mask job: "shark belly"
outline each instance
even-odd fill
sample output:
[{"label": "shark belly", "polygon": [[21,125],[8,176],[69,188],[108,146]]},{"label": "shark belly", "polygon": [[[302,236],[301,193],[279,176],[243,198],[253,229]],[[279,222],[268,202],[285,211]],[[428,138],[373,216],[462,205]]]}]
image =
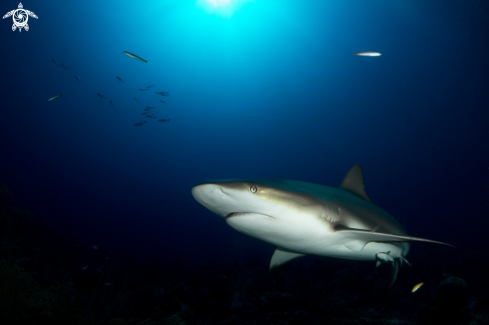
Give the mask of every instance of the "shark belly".
[{"label": "shark belly", "polygon": [[[397,243],[385,242],[364,242],[340,232],[334,232],[332,225],[319,219],[309,219],[307,223],[301,222],[296,223],[284,222],[269,216],[256,213],[237,213],[226,218],[227,224],[242,233],[289,251],[301,254],[333,257],[346,259],[375,261],[377,252],[390,252],[391,257],[398,257],[407,255],[409,248],[409,243],[401,242]],[[296,220],[303,220],[307,218],[299,218]]]}]

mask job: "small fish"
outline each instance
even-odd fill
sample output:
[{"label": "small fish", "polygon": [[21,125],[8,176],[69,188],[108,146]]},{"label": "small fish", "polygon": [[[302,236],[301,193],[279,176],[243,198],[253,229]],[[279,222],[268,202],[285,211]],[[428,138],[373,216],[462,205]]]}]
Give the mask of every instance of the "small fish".
[{"label": "small fish", "polygon": [[65,66],[66,65],[60,64],[61,67],[65,69],[70,70],[70,69]]},{"label": "small fish", "polygon": [[140,102],[135,96],[134,98],[139,104]]},{"label": "small fish", "polygon": [[54,59],[51,60],[59,67],[61,65]]},{"label": "small fish", "polygon": [[78,80],[79,82],[83,83],[81,79],[77,76],[75,74],[74,78]]},{"label": "small fish", "polygon": [[156,92],[154,93],[158,94],[162,96],[169,96],[169,92]]},{"label": "small fish", "polygon": [[109,257],[105,257],[105,259],[109,260]]},{"label": "small fish", "polygon": [[146,89],[148,89],[154,87],[154,85],[150,85],[152,86],[147,86]]},{"label": "small fish", "polygon": [[107,286],[111,286],[112,284],[108,282],[106,282],[105,285]]},{"label": "small fish", "polygon": [[165,101],[161,100],[159,101],[162,103],[167,104]]},{"label": "small fish", "polygon": [[152,109],[150,108],[146,108],[142,110],[146,111],[141,115],[147,114],[148,111]]},{"label": "small fish", "polygon": [[141,122],[135,123],[135,126],[141,126],[146,123],[148,122],[145,121],[143,122]]},{"label": "small fish", "polygon": [[337,174],[341,172],[342,171],[335,171],[335,174]]},{"label": "small fish", "polygon": [[421,287],[422,285],[423,287],[424,282],[423,282],[416,284],[413,288],[411,292],[413,293],[420,289]]},{"label": "small fish", "polygon": [[160,119],[157,121],[162,122],[168,122],[171,120],[169,119]]},{"label": "small fish", "polygon": [[105,99],[105,98],[102,94],[98,93],[97,94],[100,98]]},{"label": "small fish", "polygon": [[109,101],[112,107],[113,106],[115,109],[115,106],[111,100],[109,100]]},{"label": "small fish", "polygon": [[95,102],[99,103],[103,101],[103,100],[104,99],[101,99]]},{"label": "small fish", "polygon": [[125,82],[120,78],[121,77],[116,76],[117,79],[123,83]]},{"label": "small fish", "polygon": [[[134,192],[135,190],[130,184],[129,186]],[[110,252],[109,251],[109,253],[110,253]]]},{"label": "small fish", "polygon": [[145,91],[149,89],[143,88],[139,88],[140,91]]},{"label": "small fish", "polygon": [[150,106],[146,106],[147,109],[152,109],[156,107]]},{"label": "small fish", "polygon": [[84,266],[81,270],[83,271],[86,270],[89,266],[90,265],[88,265]]},{"label": "small fish", "polygon": [[147,63],[147,61],[136,55],[126,51],[123,51],[123,53],[131,58]]},{"label": "small fish", "polygon": [[381,56],[381,53],[377,52],[365,51],[367,52],[358,52],[353,54],[359,56],[363,56],[374,57]]},{"label": "small fish", "polygon": [[63,95],[61,94],[57,94],[59,95],[56,95],[52,97],[49,99],[47,100],[50,101],[51,101]]},{"label": "small fish", "polygon": [[98,248],[98,246],[97,245],[93,245],[93,249],[97,250]]}]

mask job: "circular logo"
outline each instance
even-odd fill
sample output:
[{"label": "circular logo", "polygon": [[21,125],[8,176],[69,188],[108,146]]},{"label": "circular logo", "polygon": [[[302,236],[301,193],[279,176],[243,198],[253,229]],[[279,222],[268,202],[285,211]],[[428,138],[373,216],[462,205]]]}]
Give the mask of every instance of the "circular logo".
[{"label": "circular logo", "polygon": [[14,23],[17,27],[21,28],[25,26],[26,25],[28,20],[28,16],[25,10],[21,9],[17,9],[14,14],[13,17]]}]

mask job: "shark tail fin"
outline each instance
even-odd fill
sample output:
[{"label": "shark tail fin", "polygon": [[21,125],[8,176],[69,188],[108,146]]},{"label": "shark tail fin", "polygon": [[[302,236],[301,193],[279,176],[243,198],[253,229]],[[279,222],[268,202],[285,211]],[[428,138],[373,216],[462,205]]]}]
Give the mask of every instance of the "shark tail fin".
[{"label": "shark tail fin", "polygon": [[393,267],[391,271],[388,283],[388,288],[391,288],[395,281],[397,277],[401,263],[401,259],[396,258],[393,263]]}]

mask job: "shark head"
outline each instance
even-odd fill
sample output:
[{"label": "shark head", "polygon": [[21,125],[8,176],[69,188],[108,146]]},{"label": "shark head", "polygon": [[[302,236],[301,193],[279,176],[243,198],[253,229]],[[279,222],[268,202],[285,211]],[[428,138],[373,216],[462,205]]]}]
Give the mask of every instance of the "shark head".
[{"label": "shark head", "polygon": [[223,218],[229,226],[245,234],[277,246],[270,264],[270,270],[278,268],[296,258],[308,254],[349,259],[378,261],[379,257],[388,252],[389,261],[394,261],[395,277],[400,263],[408,253],[411,241],[445,245],[447,244],[426,239],[408,236],[403,228],[391,215],[371,202],[364,189],[361,165],[354,165],[338,188],[303,182],[286,180],[226,180],[201,183],[192,188],[192,193],[195,199],[206,208]]},{"label": "shark head", "polygon": [[278,246],[285,247],[291,242],[304,240],[311,235],[310,230],[331,232],[333,224],[327,220],[333,220],[337,214],[333,205],[321,202],[314,196],[294,190],[294,186],[287,181],[275,180],[229,180],[204,183],[197,185],[192,189],[192,193],[196,200],[211,211],[224,218],[229,226],[243,233]]}]

